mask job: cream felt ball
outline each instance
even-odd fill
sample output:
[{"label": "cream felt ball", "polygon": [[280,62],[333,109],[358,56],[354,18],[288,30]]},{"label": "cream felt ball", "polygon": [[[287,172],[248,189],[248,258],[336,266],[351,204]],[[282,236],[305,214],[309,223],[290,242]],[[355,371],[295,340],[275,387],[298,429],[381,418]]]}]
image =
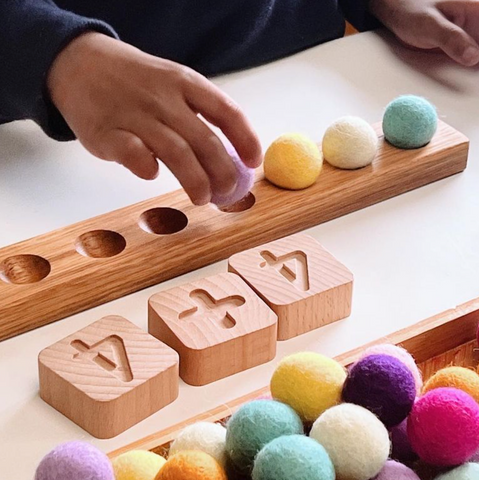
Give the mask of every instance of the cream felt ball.
[{"label": "cream felt ball", "polygon": [[294,190],[298,190],[306,188],[315,183],[322,169],[323,159],[322,155],[318,147],[314,142],[304,135],[297,133],[289,133],[281,136],[274,141],[265,153],[264,164],[264,173],[267,180],[278,187]]},{"label": "cream felt ball", "polygon": [[225,471],[213,457],[201,451],[183,451],[171,456],[159,472],[155,480],[228,480]]},{"label": "cream felt ball", "polygon": [[324,135],[322,143],[322,149],[324,158],[327,162],[335,167],[343,169],[356,169],[364,167],[372,163],[377,153],[378,145],[378,137],[371,125],[361,118],[352,116],[347,116],[339,119],[329,126]]},{"label": "cream felt ball", "polygon": [[246,166],[232,145],[227,144],[225,147],[236,168],[237,176],[236,181],[237,181],[235,189],[230,193],[226,195],[221,195],[217,193],[213,192],[211,198],[211,202],[219,207],[225,207],[230,206],[242,200],[250,191],[254,183],[255,173],[254,169]]},{"label": "cream felt ball", "polygon": [[342,397],[345,402],[361,405],[371,411],[389,428],[396,426],[408,416],[413,406],[417,394],[415,380],[410,370],[397,358],[382,354],[380,355],[369,355],[356,362],[349,371],[343,390]]},{"label": "cream felt ball", "polygon": [[438,388],[430,391],[416,401],[408,420],[408,435],[413,449],[424,462],[441,467],[449,467],[458,465],[468,461],[479,450],[479,406],[471,396],[461,390],[450,388]]},{"label": "cream felt ball", "polygon": [[446,387],[456,388],[462,390],[470,395],[479,403],[479,375],[474,371],[463,367],[451,366],[440,370],[429,379],[424,386],[424,393],[437,388]]},{"label": "cream felt ball", "polygon": [[399,97],[391,102],[386,108],[383,119],[383,130],[386,140],[393,145],[399,148],[406,149],[411,149],[423,147],[431,141],[437,129],[437,113],[435,107],[424,98],[412,95],[405,95]]},{"label": "cream felt ball", "polygon": [[436,480],[479,480],[479,463],[466,463],[447,472],[441,474],[434,479]]},{"label": "cream felt ball", "polygon": [[398,462],[392,460],[388,460],[378,475],[373,480],[420,480],[419,476],[410,468]]},{"label": "cream felt ball", "polygon": [[333,465],[329,456],[323,447],[314,440],[302,435],[291,435],[278,438],[269,443],[260,451],[255,460],[252,476],[252,480],[335,480],[335,473]]},{"label": "cream felt ball", "polygon": [[360,358],[364,358],[371,355],[382,354],[388,355],[396,358],[404,363],[409,369],[413,375],[416,385],[417,393],[421,392],[423,385],[422,375],[412,355],[404,348],[391,344],[378,344],[370,347],[364,350],[364,351]]},{"label": "cream felt ball", "polygon": [[76,441],[72,441],[58,446],[44,457],[37,468],[35,475],[35,480],[77,480],[81,479],[90,480],[114,480],[114,475],[111,463],[107,456],[102,452],[88,443]]},{"label": "cream felt ball", "polygon": [[199,422],[185,428],[171,445],[170,450],[170,456],[182,451],[189,450],[200,450],[210,455],[214,458],[224,467],[226,463],[226,452],[225,448],[226,438],[226,428],[218,424],[207,422]]},{"label": "cream felt ball", "polygon": [[273,439],[286,435],[303,434],[303,425],[300,418],[292,408],[285,404],[272,400],[255,400],[244,405],[235,412],[227,423],[226,448],[228,456],[236,470],[243,473],[250,473],[253,466],[254,459],[260,450]]},{"label": "cream felt ball", "polygon": [[272,395],[274,399],[289,405],[298,413],[304,422],[309,423],[314,421],[327,409],[339,403],[341,399],[341,393],[346,376],[346,371],[339,363],[332,359],[314,352],[301,352],[286,357],[279,363],[272,377],[270,385]]},{"label": "cream felt ball", "polygon": [[152,452],[143,450],[134,450],[125,453],[115,458],[112,462],[115,475],[115,480],[154,480],[160,470],[166,462],[164,458]]},{"label": "cream felt ball", "polygon": [[377,475],[384,466],[388,458],[390,450],[390,443],[388,431],[382,422],[370,411],[360,406],[346,403],[331,408],[323,413],[313,425],[310,436],[321,444],[327,451],[333,463],[338,480],[369,480]]}]

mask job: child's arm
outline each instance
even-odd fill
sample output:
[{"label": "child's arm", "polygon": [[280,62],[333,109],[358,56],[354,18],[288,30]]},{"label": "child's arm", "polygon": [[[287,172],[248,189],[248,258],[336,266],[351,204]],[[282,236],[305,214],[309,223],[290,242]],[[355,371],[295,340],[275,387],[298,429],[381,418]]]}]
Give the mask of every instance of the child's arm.
[{"label": "child's arm", "polygon": [[0,60],[0,122],[25,118],[35,119],[50,136],[59,139],[71,139],[76,136],[90,152],[101,158],[119,162],[142,178],[154,178],[158,172],[157,157],[165,162],[179,180],[194,203],[203,204],[210,200],[211,190],[225,195],[236,186],[236,170],[221,141],[196,115],[200,114],[223,131],[249,166],[258,166],[261,161],[261,145],[251,126],[237,105],[204,77],[185,67],[147,54],[114,38],[115,33],[107,24],[62,11],[51,0],[0,0]]},{"label": "child's arm", "polygon": [[440,49],[457,62],[466,66],[472,66],[479,63],[479,47],[477,42],[479,38],[479,1],[475,0],[370,0],[370,8],[372,13],[401,40],[411,46],[423,49]]}]

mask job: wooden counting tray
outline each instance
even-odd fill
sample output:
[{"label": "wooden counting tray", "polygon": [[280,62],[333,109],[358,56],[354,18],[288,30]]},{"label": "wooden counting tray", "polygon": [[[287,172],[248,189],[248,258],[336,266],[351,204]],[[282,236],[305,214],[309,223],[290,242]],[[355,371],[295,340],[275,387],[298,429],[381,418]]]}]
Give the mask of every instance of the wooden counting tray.
[{"label": "wooden counting tray", "polygon": [[[476,333],[479,320],[479,297],[454,309],[449,310],[425,320],[417,324],[375,341],[362,347],[340,355],[336,359],[346,367],[355,362],[366,348],[373,345],[384,343],[400,345],[409,351],[415,358],[426,380],[439,369],[453,364],[461,366],[476,368],[479,364],[479,349],[477,345]],[[265,387],[172,427],[147,437],[110,453],[110,458],[114,458],[123,453],[130,450],[141,449],[149,450],[167,457],[170,444],[186,426],[200,421],[219,422],[224,424],[236,409],[247,402],[269,393],[269,387]]]},{"label": "wooden counting tray", "polygon": [[[323,172],[315,185],[305,190],[289,191],[278,189],[262,178],[258,179],[250,195],[242,203],[222,212],[213,206],[194,207],[184,192],[180,190],[115,211],[0,249],[0,340],[16,335],[223,259],[243,250],[292,234],[463,171],[466,167],[469,143],[465,136],[444,123],[440,123],[437,133],[429,145],[417,150],[400,150],[388,144],[381,138],[378,156],[372,165],[356,171],[339,170],[325,164]],[[381,136],[380,124],[375,128]]]}]

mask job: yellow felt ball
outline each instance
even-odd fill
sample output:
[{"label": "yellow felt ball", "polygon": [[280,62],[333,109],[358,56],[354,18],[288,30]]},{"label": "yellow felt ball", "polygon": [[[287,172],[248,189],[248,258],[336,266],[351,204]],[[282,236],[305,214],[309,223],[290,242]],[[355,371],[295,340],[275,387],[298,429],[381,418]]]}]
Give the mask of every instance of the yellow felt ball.
[{"label": "yellow felt ball", "polygon": [[166,462],[166,460],[161,456],[151,452],[143,450],[133,450],[125,453],[115,458],[112,462],[116,480],[154,480],[159,472]]},{"label": "yellow felt ball", "polygon": [[282,188],[294,190],[304,189],[315,183],[321,171],[323,162],[322,155],[317,145],[307,137],[301,134],[293,133],[289,133],[281,136],[273,142],[265,153],[264,164],[264,171],[266,179],[275,185]]},{"label": "yellow felt ball", "polygon": [[467,393],[479,403],[479,375],[475,372],[466,368],[461,367],[452,366],[440,370],[429,379],[425,384],[423,390],[423,394],[433,389],[446,387],[459,389]]},{"label": "yellow felt ball", "polygon": [[343,385],[346,379],[346,371],[339,363],[332,359],[317,353],[309,352],[302,352],[285,357],[278,365],[271,380],[271,391],[273,398],[289,405],[296,411],[305,422],[313,422],[326,410],[340,402]]},{"label": "yellow felt ball", "polygon": [[227,480],[226,473],[217,461],[209,455],[201,451],[182,451],[170,457],[164,466],[157,475],[156,480]]}]

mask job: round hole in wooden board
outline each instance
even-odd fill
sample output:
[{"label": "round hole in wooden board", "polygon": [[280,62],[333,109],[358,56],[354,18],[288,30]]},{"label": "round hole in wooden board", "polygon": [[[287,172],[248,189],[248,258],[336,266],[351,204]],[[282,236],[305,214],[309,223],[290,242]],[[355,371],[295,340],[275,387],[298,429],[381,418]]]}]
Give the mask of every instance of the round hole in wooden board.
[{"label": "round hole in wooden board", "polygon": [[236,203],[232,205],[224,207],[217,207],[221,212],[228,213],[239,213],[251,209],[255,204],[256,200],[254,195],[250,191],[243,199]]},{"label": "round hole in wooden board", "polygon": [[116,232],[108,230],[92,230],[81,235],[77,239],[75,244],[77,252],[84,256],[94,258],[107,258],[115,256],[121,253],[126,247],[126,241],[123,236]]},{"label": "round hole in wooden board", "polygon": [[48,276],[51,270],[51,266],[47,259],[37,255],[27,254],[22,254],[9,257],[2,261],[0,265],[0,279],[7,283],[20,285],[36,283],[42,280]]},{"label": "round hole in wooden board", "polygon": [[188,218],[184,213],[176,209],[167,207],[158,207],[146,211],[141,214],[139,221],[139,226],[148,233],[158,235],[169,235],[180,232],[188,226]]}]

